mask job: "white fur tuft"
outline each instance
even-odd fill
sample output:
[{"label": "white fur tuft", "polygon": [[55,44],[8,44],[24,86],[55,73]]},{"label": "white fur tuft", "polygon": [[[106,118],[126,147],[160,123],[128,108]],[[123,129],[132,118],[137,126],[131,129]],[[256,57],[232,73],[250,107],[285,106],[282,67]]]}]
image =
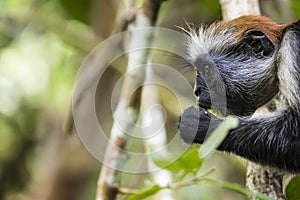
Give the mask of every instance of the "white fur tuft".
[{"label": "white fur tuft", "polygon": [[295,50],[297,47],[296,40],[295,36],[293,32],[287,32],[284,37],[282,43],[282,45],[279,51],[279,66],[278,73],[280,84],[280,90],[290,107],[296,108],[299,104],[299,100],[300,92],[298,88],[299,81],[297,78],[298,75],[297,70],[297,56]]},{"label": "white fur tuft", "polygon": [[236,39],[233,31],[228,29],[224,29],[224,27],[220,26],[220,23],[216,23],[208,28],[201,26],[197,32],[193,30],[189,33],[190,35],[190,40],[188,48],[189,58],[191,62],[194,62],[199,56],[204,55],[208,55],[213,52],[220,54],[222,54],[222,52],[225,48],[234,43],[238,41]]}]

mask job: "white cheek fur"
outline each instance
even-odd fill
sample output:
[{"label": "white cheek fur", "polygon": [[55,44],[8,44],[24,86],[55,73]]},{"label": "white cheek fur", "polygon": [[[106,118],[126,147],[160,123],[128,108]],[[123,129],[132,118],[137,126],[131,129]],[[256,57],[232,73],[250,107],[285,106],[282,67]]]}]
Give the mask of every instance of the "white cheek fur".
[{"label": "white cheek fur", "polygon": [[208,29],[202,25],[199,29],[197,33],[197,31],[193,31],[189,32],[190,40],[188,46],[188,52],[190,61],[195,61],[199,56],[203,55],[208,54],[211,52],[222,54],[223,51],[226,50],[225,48],[235,43],[236,39],[234,33],[228,29],[225,29],[220,26],[220,23],[215,23],[213,27]]},{"label": "white cheek fur", "polygon": [[279,51],[279,60],[278,75],[280,83],[280,90],[285,99],[289,105],[295,109],[298,109],[300,92],[298,87],[300,79],[299,81],[298,77],[297,68],[299,68],[296,61],[297,61],[297,51],[294,50],[297,49],[295,34],[295,33],[291,32],[287,32],[289,33],[286,33],[282,41],[282,43],[281,47]]}]

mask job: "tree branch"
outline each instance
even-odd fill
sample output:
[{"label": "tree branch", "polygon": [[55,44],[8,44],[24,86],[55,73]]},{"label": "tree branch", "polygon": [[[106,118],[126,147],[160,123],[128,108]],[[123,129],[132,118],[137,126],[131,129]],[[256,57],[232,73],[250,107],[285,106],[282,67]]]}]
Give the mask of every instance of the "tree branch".
[{"label": "tree branch", "polygon": [[224,20],[230,20],[239,17],[243,15],[258,15],[260,14],[260,10],[258,0],[220,0],[220,2],[222,6],[222,15]]},{"label": "tree branch", "polygon": [[[115,121],[111,130],[110,141],[107,148],[104,159],[104,163],[110,166],[102,165],[102,167],[98,182],[97,200],[115,200],[118,192],[115,188],[120,188],[121,169],[125,164],[128,159],[126,152],[126,145],[129,139],[129,138],[123,131],[132,132],[134,127],[130,118],[128,120],[128,113],[131,113],[131,117],[135,122],[137,118],[135,117],[139,115],[139,107],[141,100],[141,90],[135,91],[136,88],[143,83],[146,75],[146,70],[134,70],[146,64],[149,54],[149,50],[145,49],[138,52],[131,52],[129,55],[127,67],[127,71],[129,75],[125,77],[121,94],[114,116],[115,116]],[[145,14],[144,10],[148,8],[159,8],[162,1],[146,0],[141,9],[137,10],[133,21],[128,24],[128,27],[133,29],[139,27],[148,27],[156,23],[155,19],[158,13],[158,9],[149,11],[152,15]],[[142,42],[146,46],[151,46],[153,38],[152,33],[145,31],[143,35],[135,34],[134,29],[131,33],[131,37],[129,43],[129,48],[137,43],[141,44]],[[119,122],[122,121],[122,131],[116,122]],[[135,98],[130,98],[134,91],[137,92]],[[135,9],[134,6],[128,9]]]}]

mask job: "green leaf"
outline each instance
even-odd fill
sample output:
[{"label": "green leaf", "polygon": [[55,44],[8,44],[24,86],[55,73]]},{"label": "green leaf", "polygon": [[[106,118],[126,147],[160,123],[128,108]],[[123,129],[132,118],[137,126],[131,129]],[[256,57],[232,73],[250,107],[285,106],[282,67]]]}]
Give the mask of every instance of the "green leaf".
[{"label": "green leaf", "polygon": [[136,7],[137,8],[141,8],[143,4],[144,0],[136,0],[135,8]]},{"label": "green leaf", "polygon": [[163,188],[158,185],[153,185],[153,186],[140,190],[138,193],[131,195],[126,198],[128,200],[138,200],[143,199],[145,198],[153,195],[164,188]]},{"label": "green leaf", "polygon": [[201,147],[200,152],[200,157],[203,158],[209,156],[222,142],[224,140],[230,129],[236,128],[238,125],[238,120],[236,117],[228,116],[213,132],[203,144]]},{"label": "green leaf", "polygon": [[289,183],[286,188],[286,196],[288,200],[299,200],[300,198],[300,178],[299,176],[295,176]]},{"label": "green leaf", "polygon": [[199,149],[195,147],[193,147],[184,153],[178,160],[186,171],[189,172],[194,172],[198,170],[201,166],[202,165],[202,161],[199,156]]},{"label": "green leaf", "polygon": [[68,0],[59,0],[59,4],[60,3],[62,7],[69,16],[73,18],[81,21],[88,24],[90,23],[90,16],[92,5],[92,1],[90,0],[72,0],[74,1]]},{"label": "green leaf", "polygon": [[289,3],[290,6],[289,7],[291,11],[296,19],[300,17],[299,8],[300,10],[300,2],[296,0],[293,0],[289,1]]},{"label": "green leaf", "polygon": [[182,179],[186,174],[191,173],[195,173],[198,171],[202,164],[202,160],[200,159],[199,154],[198,148],[194,147],[188,150],[178,158],[167,157],[157,156],[152,156],[152,159],[156,165],[167,170],[176,172],[176,173],[180,171],[181,176],[180,179]]}]

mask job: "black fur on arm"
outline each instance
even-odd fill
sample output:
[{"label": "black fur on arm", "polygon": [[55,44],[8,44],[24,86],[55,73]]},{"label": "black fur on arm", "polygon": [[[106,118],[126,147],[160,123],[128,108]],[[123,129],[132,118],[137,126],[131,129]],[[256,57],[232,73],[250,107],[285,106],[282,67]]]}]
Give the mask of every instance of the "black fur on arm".
[{"label": "black fur on arm", "polygon": [[238,128],[231,130],[226,138],[219,148],[221,150],[231,152],[261,164],[271,166],[294,173],[300,173],[300,146],[299,127],[296,125],[299,124],[299,115],[285,110],[282,114],[267,117],[255,118],[240,118]]},{"label": "black fur on arm", "polygon": [[[239,126],[229,132],[225,139],[218,148],[219,150],[233,153],[263,165],[271,166],[294,173],[300,173],[300,142],[299,129],[300,119],[299,114],[288,111],[283,112],[262,117],[251,118],[249,117],[239,117]],[[212,115],[212,114],[201,108],[188,108],[183,114],[180,119],[180,127],[181,135],[185,142],[190,143],[203,143],[205,139],[218,125],[222,120]]]}]

